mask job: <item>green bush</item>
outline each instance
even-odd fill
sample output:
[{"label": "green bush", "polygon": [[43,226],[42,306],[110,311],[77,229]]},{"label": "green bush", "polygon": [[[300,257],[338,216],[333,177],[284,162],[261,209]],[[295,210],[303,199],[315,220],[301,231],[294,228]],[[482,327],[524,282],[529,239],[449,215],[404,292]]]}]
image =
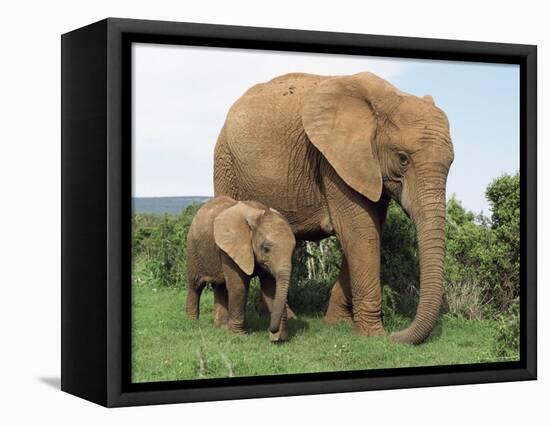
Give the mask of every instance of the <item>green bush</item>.
[{"label": "green bush", "polygon": [[390,329],[397,328],[395,324],[401,324],[403,317],[399,312],[398,307],[398,302],[399,296],[395,290],[393,290],[391,286],[385,285],[382,288],[382,317],[383,323],[385,327]]},{"label": "green bush", "polygon": [[152,245],[152,254],[148,259],[148,268],[160,286],[177,286],[182,284],[185,270],[185,252],[183,248],[185,239],[182,228],[177,225],[177,219],[170,218],[165,215],[158,227],[158,231],[152,235],[151,241]]},{"label": "green bush", "polygon": [[134,262],[142,261],[148,273],[150,281],[153,285],[162,287],[183,286],[186,281],[186,244],[187,234],[193,218],[199,207],[198,205],[190,205],[179,216],[166,215],[136,214],[133,219],[133,252]]},{"label": "green bush", "polygon": [[492,298],[489,280],[495,271],[492,265],[492,256],[491,249],[494,245],[495,236],[490,227],[486,226],[482,217],[476,218],[473,213],[466,211],[453,196],[449,201],[447,207],[446,230],[445,279],[447,308],[451,314],[467,319],[480,319],[486,316],[492,308],[491,302]]},{"label": "green bush", "polygon": [[319,242],[299,241],[293,255],[293,265],[291,285],[289,291],[289,304],[296,312],[311,313],[323,313],[326,309],[332,287],[338,276],[342,257],[342,253],[338,239],[331,237]]},{"label": "green bush", "polygon": [[497,327],[495,331],[495,338],[496,346],[495,351],[498,356],[511,359],[517,359],[519,353],[520,341],[520,317],[519,313],[520,309],[519,304],[519,299],[517,299],[512,303],[511,303],[506,313],[498,316]]},{"label": "green bush", "polygon": [[491,284],[495,295],[494,304],[497,309],[501,311],[507,310],[519,296],[520,264],[520,178],[518,173],[512,176],[505,175],[493,181],[487,188],[486,196],[492,208],[491,227],[495,236],[495,246],[491,249],[492,278]]},{"label": "green bush", "polygon": [[[520,199],[519,194],[519,174],[511,176],[505,175],[494,180],[487,188],[486,195],[494,214],[489,218],[468,212],[453,198],[449,201],[447,209],[447,236],[445,266],[445,279],[447,290],[447,299],[451,312],[469,319],[483,317],[494,317],[507,310],[519,296],[520,235],[519,220]],[[464,314],[464,310],[475,313]]]}]

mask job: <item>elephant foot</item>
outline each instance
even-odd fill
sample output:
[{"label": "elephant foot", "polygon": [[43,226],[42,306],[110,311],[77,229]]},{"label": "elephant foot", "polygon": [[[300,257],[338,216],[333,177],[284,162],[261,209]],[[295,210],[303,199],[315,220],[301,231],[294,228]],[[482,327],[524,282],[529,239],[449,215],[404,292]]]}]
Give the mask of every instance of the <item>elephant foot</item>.
[{"label": "elephant foot", "polygon": [[278,343],[283,342],[288,340],[288,330],[286,329],[284,330],[279,330],[278,332],[274,333],[269,332],[269,340],[273,343]]},{"label": "elephant foot", "polygon": [[342,322],[351,323],[353,322],[353,314],[351,300],[347,294],[348,292],[342,288],[342,278],[340,278],[334,285],[331,291],[331,294],[324,320],[325,324],[330,325]]},{"label": "elephant foot", "polygon": [[226,329],[226,331],[229,327],[227,323],[228,322],[214,322],[214,327],[217,328],[222,329]]},{"label": "elephant foot", "polygon": [[244,324],[236,324],[238,325],[227,323],[227,329],[231,334],[244,336],[245,335],[247,334],[245,328]]},{"label": "elephant foot", "polygon": [[223,312],[215,312],[214,317],[214,326],[218,328],[227,328],[229,325],[229,319],[227,314]]},{"label": "elephant foot", "polygon": [[199,309],[194,306],[190,306],[192,307],[187,306],[184,310],[185,315],[190,319],[193,320],[198,320],[199,318]]},{"label": "elephant foot", "polygon": [[378,323],[373,323],[365,325],[358,324],[354,324],[353,333],[359,335],[369,337],[379,337],[385,335],[385,331],[383,327],[381,322],[376,322]]},{"label": "elephant foot", "polygon": [[338,308],[333,305],[331,307],[330,304],[328,308],[324,318],[324,323],[327,325],[331,325],[343,322],[348,323],[353,323],[353,317],[352,312],[345,307],[338,307]]}]

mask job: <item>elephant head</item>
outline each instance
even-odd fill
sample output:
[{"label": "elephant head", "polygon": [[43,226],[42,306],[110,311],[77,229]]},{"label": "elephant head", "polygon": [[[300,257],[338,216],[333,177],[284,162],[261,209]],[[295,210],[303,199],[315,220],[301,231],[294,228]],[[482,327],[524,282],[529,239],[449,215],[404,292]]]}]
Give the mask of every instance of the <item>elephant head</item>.
[{"label": "elephant head", "polygon": [[323,155],[346,184],[373,202],[379,202],[384,191],[399,203],[415,224],[418,239],[420,263],[420,297],[415,318],[409,327],[392,335],[393,340],[418,344],[428,337],[438,318],[443,292],[443,265],[445,245],[446,178],[454,156],[447,117],[435,104],[430,95],[420,98],[403,93],[384,80],[370,73],[361,73],[352,76],[329,78],[317,86],[304,101],[302,113],[302,122],[309,140]]},{"label": "elephant head", "polygon": [[218,215],[214,221],[214,236],[217,246],[222,250],[248,275],[253,275],[255,265],[257,265],[275,278],[276,284],[276,289],[269,329],[272,333],[277,333],[284,313],[285,313],[292,266],[292,256],[296,243],[294,235],[286,219],[274,209],[266,209],[262,204],[251,202],[239,202]]}]

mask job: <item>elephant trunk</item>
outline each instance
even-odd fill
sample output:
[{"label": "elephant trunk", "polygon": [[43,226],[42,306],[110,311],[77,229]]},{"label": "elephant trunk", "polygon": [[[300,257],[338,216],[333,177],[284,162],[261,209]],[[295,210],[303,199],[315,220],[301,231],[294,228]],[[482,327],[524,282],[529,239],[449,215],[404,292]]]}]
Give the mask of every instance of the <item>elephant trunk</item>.
[{"label": "elephant trunk", "polygon": [[443,283],[445,246],[445,191],[440,189],[435,197],[424,203],[424,207],[416,214],[411,214],[416,227],[420,261],[420,295],[416,315],[409,327],[391,335],[392,340],[412,344],[418,344],[424,341],[430,334],[435,325],[439,315],[444,291]]},{"label": "elephant trunk", "polygon": [[271,316],[269,331],[272,333],[278,333],[283,317],[286,312],[286,308],[288,292],[290,277],[290,272],[285,272],[282,277],[276,277],[276,291],[272,309]]}]

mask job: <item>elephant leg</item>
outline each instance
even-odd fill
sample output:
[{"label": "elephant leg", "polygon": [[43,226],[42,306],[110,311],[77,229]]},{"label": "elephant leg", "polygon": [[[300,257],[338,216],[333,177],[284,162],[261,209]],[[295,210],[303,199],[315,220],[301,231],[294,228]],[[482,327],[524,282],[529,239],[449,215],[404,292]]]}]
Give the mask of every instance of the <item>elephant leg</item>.
[{"label": "elephant leg", "polygon": [[222,267],[227,288],[228,321],[227,322],[228,328],[232,333],[239,334],[245,334],[245,317],[246,301],[250,277],[249,277],[224,253],[222,253]]},{"label": "elephant leg", "polygon": [[343,256],[340,272],[337,280],[332,288],[330,296],[329,303],[324,320],[326,324],[334,324],[342,321],[349,322],[353,322],[352,301],[352,297],[351,293],[349,271],[346,259]]},{"label": "elephant leg", "polygon": [[229,316],[228,311],[228,298],[227,289],[224,283],[220,285],[213,285],[214,299],[214,327],[222,327],[226,328],[228,325]]},{"label": "elephant leg", "polygon": [[[258,278],[260,278],[262,302],[270,315],[271,312],[276,291],[276,285],[275,280],[270,274],[263,274]],[[287,303],[286,308],[286,315],[283,315],[280,326],[279,331],[269,337],[273,341],[284,341],[288,339],[288,327],[287,320],[290,319],[289,314],[291,312],[295,319],[294,313],[290,310]]]},{"label": "elephant leg", "polygon": [[[368,336],[376,336],[384,334],[381,318],[382,295],[380,281],[380,248],[381,220],[387,207],[387,201],[384,197],[377,203],[372,202],[357,192],[353,191],[330,167],[326,172],[324,182],[327,195],[327,203],[335,232],[341,243],[348,269],[354,330],[360,334]],[[335,290],[335,300],[332,304],[342,306],[340,290]],[[345,287],[340,285],[344,296]]]},{"label": "elephant leg", "polygon": [[380,242],[379,238],[374,238],[369,240],[361,249],[353,248],[351,253],[346,254],[349,260],[354,330],[360,334],[368,336],[379,336],[384,335],[384,330],[381,319],[382,295],[380,280]]}]

